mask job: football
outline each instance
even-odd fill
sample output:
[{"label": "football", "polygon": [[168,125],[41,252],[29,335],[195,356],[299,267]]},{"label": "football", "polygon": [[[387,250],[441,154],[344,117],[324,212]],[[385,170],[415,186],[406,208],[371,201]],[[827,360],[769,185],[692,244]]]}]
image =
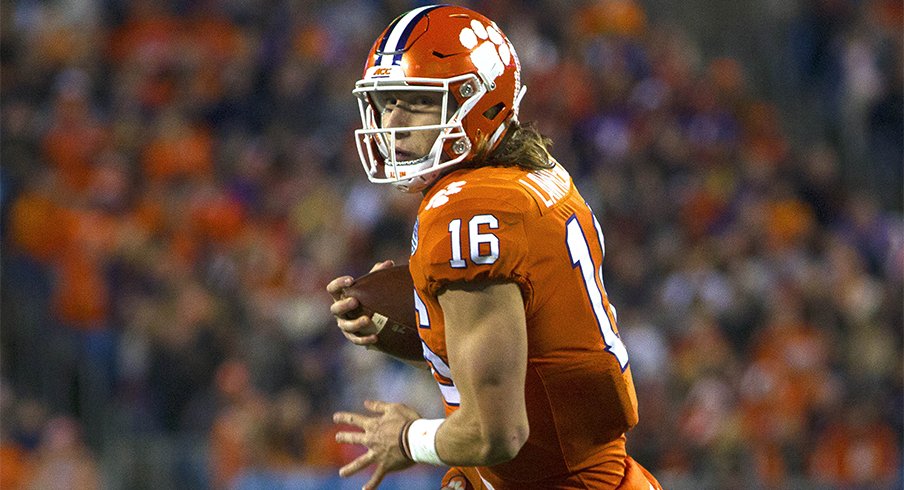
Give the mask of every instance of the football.
[{"label": "football", "polygon": [[400,359],[411,361],[423,361],[421,342],[415,323],[414,288],[407,263],[371,272],[358,278],[348,287],[343,290],[342,297],[355,297],[359,303],[359,307],[347,314],[347,318],[356,318],[363,315],[370,316],[377,329],[377,342],[370,346]]}]

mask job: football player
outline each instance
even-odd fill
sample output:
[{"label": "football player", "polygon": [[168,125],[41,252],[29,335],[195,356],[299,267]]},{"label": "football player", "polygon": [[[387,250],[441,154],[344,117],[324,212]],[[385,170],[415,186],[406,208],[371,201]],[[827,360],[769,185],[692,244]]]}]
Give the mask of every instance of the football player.
[{"label": "football player", "polygon": [[[398,17],[380,34],[368,56],[363,77],[352,90],[358,101],[363,127],[355,132],[358,153],[369,180],[424,194],[413,230],[409,267],[414,283],[415,313],[425,359],[441,391],[446,418],[426,420],[404,404],[366,401],[367,413],[337,412],[333,420],[362,429],[337,433],[338,442],[366,446],[367,452],[339,470],[344,477],[375,465],[375,470],[365,488],[376,488],[387,473],[418,463],[451,466],[442,483],[444,488],[505,489],[543,488],[660,489],[657,480],[625,452],[625,433],[638,422],[636,397],[627,351],[617,331],[616,314],[604,288],[601,265],[605,251],[601,226],[564,169],[547,151],[549,140],[518,120],[518,105],[525,92],[514,47],[495,23],[475,11],[455,6],[421,6]],[[341,299],[340,293],[353,279],[344,275],[326,286],[335,299],[331,309],[345,337],[362,346],[376,341],[370,317],[345,318],[358,304],[354,298]]]}]

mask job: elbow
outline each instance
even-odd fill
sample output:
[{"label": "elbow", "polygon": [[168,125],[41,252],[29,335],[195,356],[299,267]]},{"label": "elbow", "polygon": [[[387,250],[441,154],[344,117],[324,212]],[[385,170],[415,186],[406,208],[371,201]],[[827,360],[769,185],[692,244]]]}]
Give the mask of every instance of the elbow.
[{"label": "elbow", "polygon": [[506,428],[502,430],[495,431],[487,437],[483,444],[482,465],[489,466],[502,463],[507,462],[515,458],[527,440],[529,435],[529,428],[526,423],[517,426]]}]

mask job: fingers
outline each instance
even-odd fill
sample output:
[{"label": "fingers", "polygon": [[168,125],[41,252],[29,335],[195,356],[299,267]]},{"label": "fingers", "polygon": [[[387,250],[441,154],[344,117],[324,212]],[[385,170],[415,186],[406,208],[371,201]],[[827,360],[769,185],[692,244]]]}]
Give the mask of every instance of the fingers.
[{"label": "fingers", "polygon": [[417,417],[416,413],[405,405],[374,400],[365,400],[364,405],[367,410],[380,413],[379,417],[352,412],[336,412],[333,416],[333,423],[356,426],[364,431],[346,430],[338,431],[335,436],[336,441],[343,444],[353,444],[363,446],[367,449],[366,453],[338,470],[341,477],[351,476],[370,466],[375,466],[375,470],[363,488],[373,490],[379,486],[388,472],[403,469],[414,463],[404,459],[397,445],[398,437],[397,429],[402,421],[396,411],[409,412]]},{"label": "fingers", "polygon": [[[336,278],[329,282],[326,288],[327,292],[332,296],[334,300],[340,300],[343,289],[352,285],[354,281],[354,278],[346,275]],[[371,272],[392,267],[394,264],[394,260],[387,260],[377,263],[372,267]]]},{"label": "fingers", "polygon": [[330,311],[334,316],[341,317],[345,317],[345,315],[352,311],[360,305],[359,301],[353,297],[348,297],[346,298],[334,300],[330,307]]},{"label": "fingers", "polygon": [[355,280],[350,276],[342,276],[333,280],[327,285],[327,289],[328,293],[332,296],[334,300],[339,300],[343,289],[350,286]]},{"label": "fingers", "polygon": [[372,464],[376,457],[373,451],[369,450],[368,452],[354,460],[350,463],[340,468],[339,472],[340,476],[345,477],[352,475]]},{"label": "fingers", "polygon": [[377,342],[376,327],[368,317],[360,317],[353,320],[349,320],[338,318],[337,323],[340,330],[346,338],[354,344],[366,346]]},{"label": "fingers", "polygon": [[367,445],[367,438],[365,432],[337,432],[335,438],[338,443],[348,444]]},{"label": "fingers", "polygon": [[386,414],[391,411],[395,414],[409,420],[420,418],[420,416],[417,411],[403,404],[372,400],[365,400],[364,403],[365,408],[373,412],[382,414]]},{"label": "fingers", "polygon": [[333,416],[333,422],[339,424],[347,424],[356,426],[362,429],[369,418],[369,417],[360,414],[349,412],[336,412]]},{"label": "fingers", "polygon": [[376,344],[378,340],[378,336],[374,334],[362,336],[354,334],[343,332],[344,337],[351,342],[356,345],[363,346],[368,346],[374,344]]},{"label": "fingers", "polygon": [[363,490],[373,490],[377,488],[383,479],[387,472],[382,464],[377,467],[375,471],[367,483],[364,485]]},{"label": "fingers", "polygon": [[391,267],[395,264],[393,260],[384,260],[384,261],[376,263],[372,268],[370,272],[372,272],[378,270],[386,269]]},{"label": "fingers", "polygon": [[345,337],[352,342],[358,345],[369,345],[377,342],[376,327],[368,316],[361,316],[349,319],[345,315],[354,310],[359,304],[357,299],[353,298],[346,298],[333,303],[330,308],[331,313],[337,318],[337,324]]},{"label": "fingers", "polygon": [[364,403],[365,408],[373,412],[383,413],[387,411],[392,404],[383,401],[371,400],[365,400]]}]

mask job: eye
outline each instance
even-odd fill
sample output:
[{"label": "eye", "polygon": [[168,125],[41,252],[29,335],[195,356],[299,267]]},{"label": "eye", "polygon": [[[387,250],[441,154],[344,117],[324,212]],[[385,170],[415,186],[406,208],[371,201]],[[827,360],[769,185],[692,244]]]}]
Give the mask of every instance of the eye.
[{"label": "eye", "polygon": [[385,93],[375,92],[371,97],[374,105],[378,112],[380,113],[393,110],[398,103],[397,97],[391,93]]},{"label": "eye", "polygon": [[425,96],[418,96],[415,101],[415,105],[424,106],[438,105],[437,101],[433,97]]},{"label": "eye", "polygon": [[397,104],[397,100],[395,99],[386,99],[388,100],[384,100],[380,108],[382,113],[390,112],[395,108]]}]

